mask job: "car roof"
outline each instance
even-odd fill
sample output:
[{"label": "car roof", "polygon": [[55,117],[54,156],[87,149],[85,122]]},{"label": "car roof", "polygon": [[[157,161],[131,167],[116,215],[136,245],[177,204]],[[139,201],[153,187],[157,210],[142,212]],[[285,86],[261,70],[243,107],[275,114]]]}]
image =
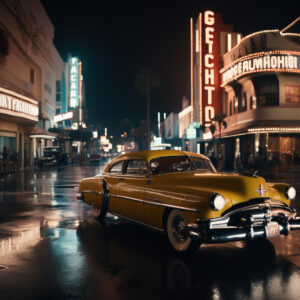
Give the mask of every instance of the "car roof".
[{"label": "car roof", "polygon": [[119,156],[115,158],[111,161],[109,165],[116,163],[116,162],[121,160],[138,159],[144,159],[149,162],[153,159],[162,157],[173,156],[193,156],[200,157],[204,159],[208,159],[207,157],[201,154],[199,154],[191,152],[175,150],[149,150],[145,151],[139,151],[129,152],[125,154]]}]

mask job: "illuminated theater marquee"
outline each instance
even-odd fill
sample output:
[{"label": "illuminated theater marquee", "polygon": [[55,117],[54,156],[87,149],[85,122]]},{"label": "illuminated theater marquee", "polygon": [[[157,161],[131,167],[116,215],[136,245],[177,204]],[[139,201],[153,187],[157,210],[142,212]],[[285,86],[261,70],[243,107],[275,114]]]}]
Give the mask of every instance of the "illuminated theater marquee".
[{"label": "illuminated theater marquee", "polygon": [[204,43],[206,47],[207,51],[204,55],[204,89],[207,94],[207,100],[204,111],[204,120],[205,124],[209,124],[211,119],[215,117],[215,109],[213,105],[213,98],[215,90],[215,79],[214,66],[215,56],[213,51],[215,30],[213,26],[215,23],[214,12],[210,11],[206,11],[204,14],[205,34]]},{"label": "illuminated theater marquee", "polygon": [[234,63],[230,66],[225,68],[220,71],[222,75],[222,86],[225,86],[229,82],[237,79],[242,76],[253,73],[262,72],[289,72],[300,73],[300,53],[294,54],[284,54],[280,51],[276,51],[278,52],[259,53],[247,56],[242,58]]},{"label": "illuminated theater marquee", "polygon": [[79,104],[79,80],[80,76],[79,71],[79,62],[77,57],[72,57],[69,62],[70,66],[69,78],[70,86],[69,105],[70,107],[74,108],[78,106]]},{"label": "illuminated theater marquee", "polygon": [[200,109],[199,116],[199,120],[200,124],[207,126],[211,125],[212,121],[211,121],[220,111],[220,105],[219,101],[220,95],[220,78],[219,74],[220,66],[219,52],[220,44],[219,37],[223,24],[221,15],[213,12],[214,11],[206,11],[200,14],[198,26],[196,32],[196,52],[198,53],[199,71],[197,78],[199,78],[199,105]]},{"label": "illuminated theater marquee", "polygon": [[0,113],[23,118],[37,122],[39,113],[38,102],[34,100],[5,89],[1,88],[0,89]]}]

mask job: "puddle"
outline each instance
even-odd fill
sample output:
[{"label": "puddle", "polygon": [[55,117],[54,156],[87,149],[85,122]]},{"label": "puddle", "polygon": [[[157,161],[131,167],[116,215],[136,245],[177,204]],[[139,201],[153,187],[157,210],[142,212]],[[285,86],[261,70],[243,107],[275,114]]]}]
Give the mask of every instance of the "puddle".
[{"label": "puddle", "polygon": [[0,271],[2,271],[8,268],[7,266],[0,265]]}]

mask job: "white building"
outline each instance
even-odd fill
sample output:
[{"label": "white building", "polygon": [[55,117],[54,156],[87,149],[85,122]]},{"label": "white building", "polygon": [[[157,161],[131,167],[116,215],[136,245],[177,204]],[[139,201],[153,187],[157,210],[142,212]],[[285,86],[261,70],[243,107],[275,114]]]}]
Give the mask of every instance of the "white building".
[{"label": "white building", "polygon": [[8,44],[5,50],[5,43],[1,43],[0,88],[0,153],[6,152],[0,156],[1,168],[12,167],[11,161],[15,162],[13,168],[17,165],[21,168],[33,165],[35,156],[42,154],[43,146],[50,145],[54,136],[46,130],[52,126],[56,108],[56,81],[62,77],[63,62],[53,44],[54,28],[47,14],[39,0],[15,1],[4,0],[0,2],[0,30],[1,38]]}]

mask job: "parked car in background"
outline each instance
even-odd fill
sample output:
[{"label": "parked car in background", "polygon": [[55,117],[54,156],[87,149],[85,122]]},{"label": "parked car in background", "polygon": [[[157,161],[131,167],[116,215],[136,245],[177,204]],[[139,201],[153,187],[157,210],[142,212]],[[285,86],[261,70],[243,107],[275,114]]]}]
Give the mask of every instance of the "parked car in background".
[{"label": "parked car in background", "polygon": [[60,165],[67,165],[68,163],[68,153],[64,153],[62,149],[58,146],[51,146],[49,147],[45,147],[43,153],[43,157],[40,158],[38,162],[39,167],[55,166]]},{"label": "parked car in background", "polygon": [[100,162],[101,160],[101,154],[99,153],[91,153],[89,157],[89,161],[92,162]]},{"label": "parked car in background", "polygon": [[155,151],[141,151],[128,153],[115,158],[107,165],[102,174],[81,181],[77,198],[82,200],[91,206],[93,216],[99,220],[103,220],[107,212],[149,226],[165,233],[171,246],[178,252],[183,252],[193,249],[198,249],[201,243],[223,243],[228,242],[270,238],[289,234],[291,230],[300,229],[300,218],[296,216],[296,210],[291,206],[296,196],[296,188],[284,183],[268,183],[255,173],[251,174],[238,174],[217,172],[209,158],[200,154],[170,150],[157,150]]}]

